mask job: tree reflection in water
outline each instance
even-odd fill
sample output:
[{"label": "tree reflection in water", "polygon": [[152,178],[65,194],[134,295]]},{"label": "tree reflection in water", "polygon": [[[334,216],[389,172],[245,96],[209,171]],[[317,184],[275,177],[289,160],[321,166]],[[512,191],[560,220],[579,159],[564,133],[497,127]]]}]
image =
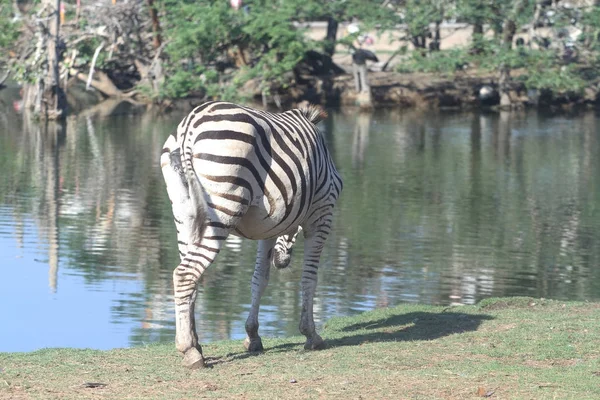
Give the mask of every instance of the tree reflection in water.
[{"label": "tree reflection in water", "polygon": [[[599,237],[600,174],[597,117],[591,111],[574,116],[547,117],[536,113],[436,113],[420,111],[360,113],[353,111],[332,112],[323,132],[346,183],[324,254],[314,314],[322,321],[330,317],[405,302],[437,304],[472,303],[489,296],[524,295],[579,300],[600,298]],[[24,261],[29,258],[46,267],[50,291],[56,291],[48,307],[56,321],[70,311],[73,300],[65,294],[77,285],[86,288],[80,302],[96,301],[93,293],[107,294],[112,331],[127,330],[127,339],[117,346],[174,340],[171,267],[177,264],[176,236],[169,203],[157,163],[163,141],[182,116],[138,113],[130,105],[110,104],[110,109],[97,108],[59,124],[43,125],[0,111],[0,240],[0,254],[21,254],[0,268],[0,273],[21,283],[42,273]],[[244,321],[249,305],[255,243],[232,237],[201,282],[197,310],[201,341],[244,336]],[[292,269],[273,273],[261,307],[261,327],[267,335],[298,334],[300,260],[296,253]],[[48,301],[46,293],[29,292],[32,308]],[[85,345],[92,347],[114,346],[115,342],[94,336]],[[10,300],[0,291],[0,302],[8,304]],[[53,345],[50,337],[43,345]]]}]

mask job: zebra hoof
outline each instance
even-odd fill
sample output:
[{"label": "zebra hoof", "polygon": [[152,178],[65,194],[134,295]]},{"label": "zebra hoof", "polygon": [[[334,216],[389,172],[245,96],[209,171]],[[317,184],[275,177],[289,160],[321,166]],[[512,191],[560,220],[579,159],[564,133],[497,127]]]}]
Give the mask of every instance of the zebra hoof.
[{"label": "zebra hoof", "polygon": [[319,335],[315,335],[312,339],[307,339],[306,344],[305,342],[304,349],[307,350],[321,350],[326,348],[326,343]]},{"label": "zebra hoof", "polygon": [[247,337],[244,341],[244,345],[245,349],[249,352],[260,352],[264,351],[264,349],[260,337],[252,339],[251,339]]},{"label": "zebra hoof", "polygon": [[202,355],[198,349],[194,347],[187,350],[184,355],[182,362],[183,366],[190,369],[199,369],[205,367],[204,360]]}]

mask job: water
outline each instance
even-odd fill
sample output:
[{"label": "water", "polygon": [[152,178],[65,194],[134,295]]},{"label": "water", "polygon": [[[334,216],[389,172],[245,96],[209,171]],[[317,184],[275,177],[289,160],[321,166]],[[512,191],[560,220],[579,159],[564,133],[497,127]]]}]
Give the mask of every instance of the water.
[{"label": "water", "polygon": [[[333,112],[324,126],[325,136],[346,185],[336,211],[335,224],[322,258],[315,310],[318,325],[334,315],[346,315],[407,302],[434,304],[472,304],[486,297],[522,295],[571,300],[600,300],[600,159],[599,118],[592,112],[563,116],[546,116],[534,112],[490,114],[377,111],[373,115],[353,112]],[[127,113],[106,118],[91,114],[70,119],[61,126],[40,126],[14,115],[0,113],[0,351],[27,351],[45,347],[87,347],[104,349],[175,340],[171,274],[178,261],[175,229],[158,162],[163,141],[182,116]],[[250,300],[250,286],[256,243],[232,237],[201,281],[196,310],[200,340],[242,339]],[[261,334],[268,336],[298,335],[300,252],[296,251],[292,269],[273,272],[260,309]]]}]

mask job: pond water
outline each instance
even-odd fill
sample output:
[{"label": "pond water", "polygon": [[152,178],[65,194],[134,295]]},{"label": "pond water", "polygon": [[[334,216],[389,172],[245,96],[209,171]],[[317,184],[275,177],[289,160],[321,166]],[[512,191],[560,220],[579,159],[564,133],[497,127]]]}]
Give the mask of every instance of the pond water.
[{"label": "pond water", "polygon": [[[554,117],[537,113],[474,113],[378,111],[372,114],[333,111],[322,128],[345,184],[320,269],[315,314],[319,325],[332,316],[347,315],[406,302],[433,304],[472,304],[486,297],[521,295],[561,299],[600,300],[600,119],[592,112]],[[0,117],[0,351],[28,351],[45,347],[86,347],[104,349],[175,340],[171,274],[178,261],[175,229],[158,162],[162,143],[183,115],[123,112],[120,116],[102,117],[92,113],[68,119],[63,125],[41,126],[5,112]],[[215,263],[202,278],[196,308],[199,335],[202,342],[244,337],[256,243],[231,237]],[[266,336],[296,335],[300,311],[300,258],[297,250],[291,269],[273,272],[260,309],[261,333]]]}]

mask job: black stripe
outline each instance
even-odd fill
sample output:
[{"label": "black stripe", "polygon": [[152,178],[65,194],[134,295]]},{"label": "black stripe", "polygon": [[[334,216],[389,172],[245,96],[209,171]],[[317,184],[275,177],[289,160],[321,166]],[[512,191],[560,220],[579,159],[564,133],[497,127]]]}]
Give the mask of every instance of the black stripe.
[{"label": "black stripe", "polygon": [[211,105],[217,103],[217,101],[209,101],[195,108],[192,112],[193,114],[197,114],[201,112]]},{"label": "black stripe", "polygon": [[214,258],[211,258],[201,253],[195,252],[191,252],[191,251],[187,254],[197,257],[201,257],[203,258],[210,263],[212,263],[214,260]]},{"label": "black stripe", "polygon": [[[229,121],[246,123],[254,127],[261,141],[261,150],[265,150],[269,157],[281,165],[281,158],[273,152],[270,143],[264,128],[253,119],[250,115],[242,113],[236,114],[206,115],[199,119],[194,126],[204,122],[212,122]],[[288,195],[285,189],[285,186],[277,174],[275,174],[257,146],[255,146],[257,158],[259,162],[281,194],[286,205],[286,211],[288,206]],[[215,106],[212,110],[227,110],[241,107],[228,103],[223,103]],[[269,216],[273,213],[275,207],[273,198],[268,197],[270,207]],[[259,187],[264,191],[266,191],[265,181],[258,179]],[[294,182],[293,175],[290,181]]]},{"label": "black stripe", "polygon": [[210,154],[206,153],[200,153],[193,156],[199,159],[217,163],[222,164],[232,164],[239,165],[249,170],[253,176],[259,186],[267,197],[271,208],[270,212],[273,212],[275,207],[274,200],[268,191],[262,178],[252,163],[248,159],[240,157],[223,156]]},{"label": "black stripe", "polygon": [[214,196],[226,199],[240,204],[244,206],[245,206],[249,205],[249,201],[247,199],[240,196],[235,195],[227,193],[211,193],[211,196]]},{"label": "black stripe", "polygon": [[215,236],[204,236],[203,239],[210,240],[214,240],[219,241],[227,239],[227,236],[213,235]]},{"label": "black stripe", "polygon": [[204,245],[200,243],[198,243],[194,245],[201,248],[202,248],[208,251],[210,251],[217,254],[221,251],[220,250],[219,248],[214,248]]},{"label": "black stripe", "polygon": [[[250,199],[254,198],[252,187],[250,183],[246,180],[242,178],[238,177],[230,176],[214,176],[210,175],[198,174],[203,178],[215,182],[224,183],[228,183],[245,188],[247,190],[250,192]],[[240,203],[245,205],[249,204],[249,201],[245,199],[240,197],[239,200]],[[233,200],[234,195],[231,195],[217,194],[221,197],[226,197],[224,198],[233,197],[229,200]]]},{"label": "black stripe", "polygon": [[[273,134],[272,136],[275,140],[280,148],[288,155],[296,167],[300,177],[301,189],[300,204],[298,209],[298,213],[289,225],[293,225],[299,217],[301,212],[304,210],[304,205],[306,201],[307,191],[306,179],[304,175],[304,171],[299,160],[282,139],[280,135]],[[294,194],[297,193],[297,186],[295,177],[286,162],[282,159],[277,154],[273,154],[272,157],[282,168],[290,180]],[[267,119],[253,111],[248,110],[249,113],[257,118],[260,118],[268,125],[273,133],[275,130],[271,122]],[[286,198],[286,212],[284,217],[276,227],[278,226],[290,217],[292,207],[294,206],[288,203]]]},{"label": "black stripe", "polygon": [[213,203],[207,202],[207,206],[213,209],[230,216],[235,217],[240,217],[244,215],[244,213],[231,210],[225,207],[217,205]]},{"label": "black stripe", "polygon": [[[252,136],[241,132],[229,130],[220,130],[216,131],[203,131],[199,133],[194,141],[196,143],[201,140],[207,139],[212,140],[232,140],[244,142],[256,147],[256,139]],[[199,121],[202,122],[206,122],[202,117]]]},{"label": "black stripe", "polygon": [[227,230],[232,228],[231,226],[224,224],[220,222],[214,221],[209,221],[208,223],[207,221],[207,226],[210,226],[216,228],[227,229]]},{"label": "black stripe", "polygon": [[287,140],[296,148],[304,159],[306,158],[306,142],[304,136],[298,128],[297,124],[293,123],[296,121],[290,121],[289,116],[285,113],[277,115],[278,118],[274,119],[274,123],[278,123],[282,130],[286,135]]}]

